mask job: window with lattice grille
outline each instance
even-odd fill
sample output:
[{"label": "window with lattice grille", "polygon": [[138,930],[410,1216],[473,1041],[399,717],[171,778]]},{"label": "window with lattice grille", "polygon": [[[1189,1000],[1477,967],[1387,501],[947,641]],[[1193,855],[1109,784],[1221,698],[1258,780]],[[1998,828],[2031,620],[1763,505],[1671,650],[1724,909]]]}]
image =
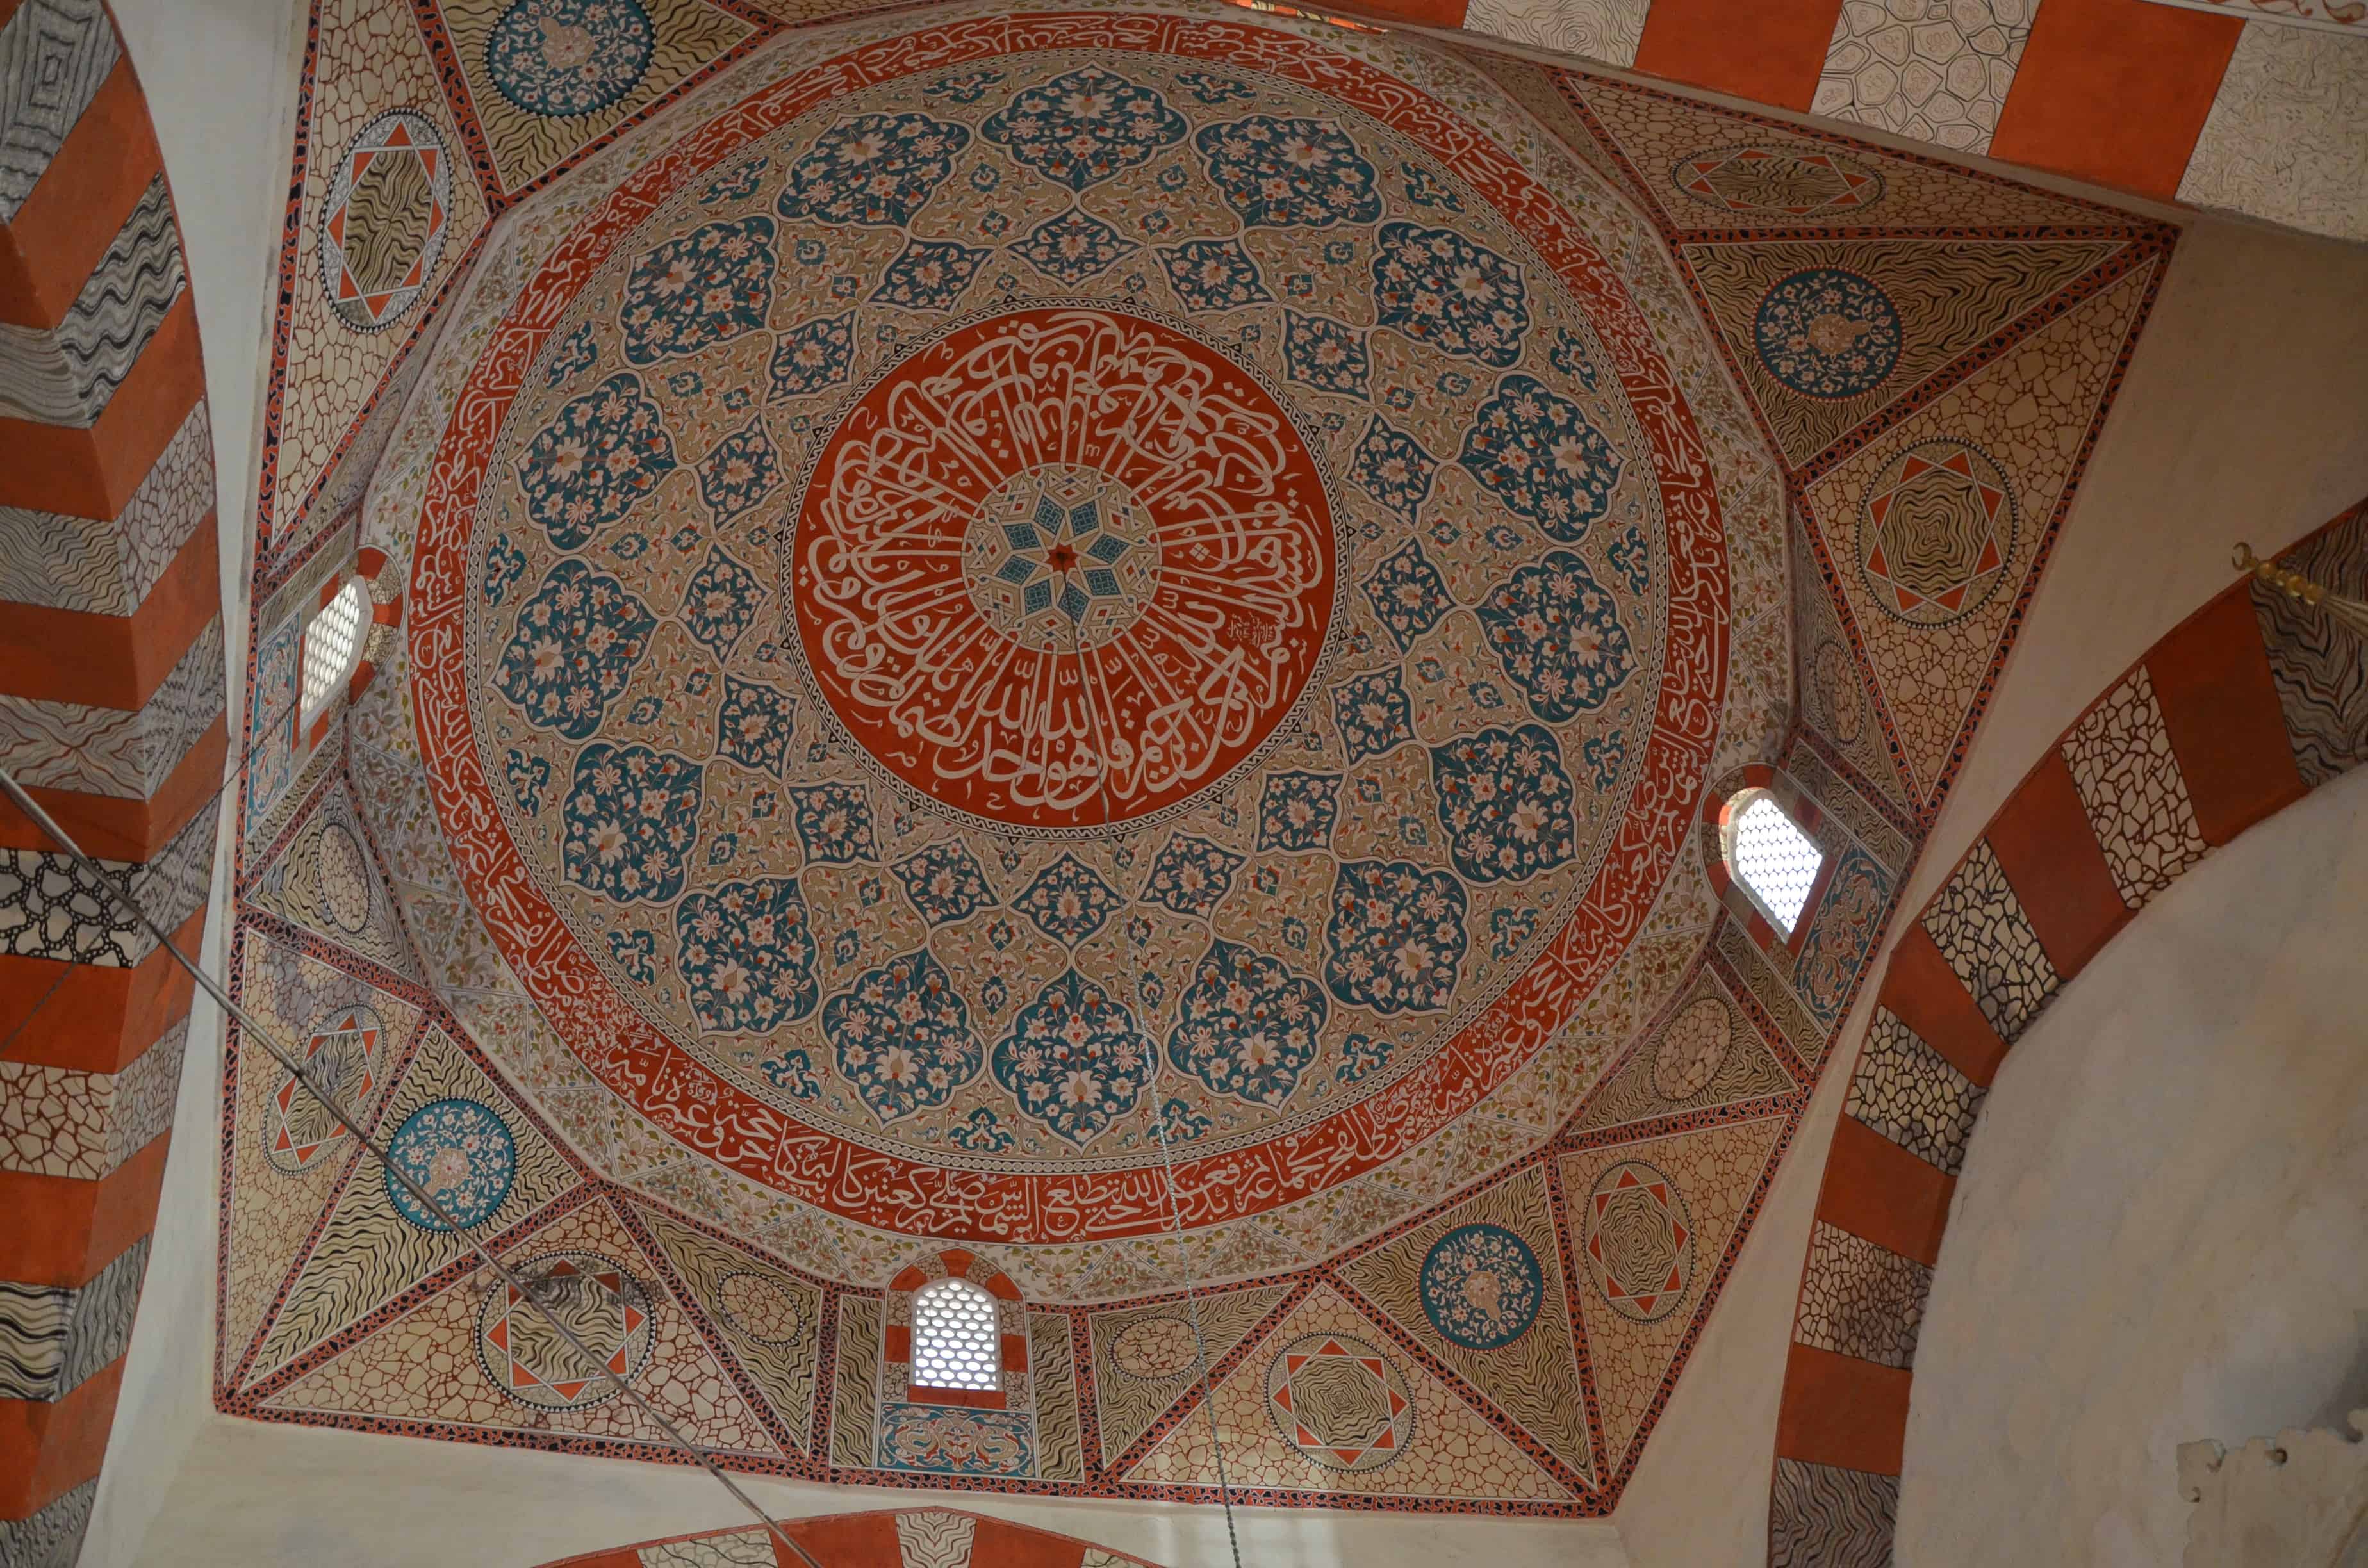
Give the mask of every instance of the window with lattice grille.
[{"label": "window with lattice grille", "polygon": [[994,1392],[1000,1388],[1000,1340],[995,1300],[985,1290],[965,1279],[945,1278],[923,1288],[914,1299],[911,1381],[916,1387]]},{"label": "window with lattice grille", "polygon": [[1732,874],[1782,937],[1790,937],[1800,918],[1823,862],[1823,853],[1767,790],[1752,790],[1738,793],[1729,806],[1725,854]]},{"label": "window with lattice grille", "polygon": [[302,713],[306,722],[320,713],[349,680],[359,658],[367,597],[359,580],[350,581],[319,611],[305,630],[302,669]]}]

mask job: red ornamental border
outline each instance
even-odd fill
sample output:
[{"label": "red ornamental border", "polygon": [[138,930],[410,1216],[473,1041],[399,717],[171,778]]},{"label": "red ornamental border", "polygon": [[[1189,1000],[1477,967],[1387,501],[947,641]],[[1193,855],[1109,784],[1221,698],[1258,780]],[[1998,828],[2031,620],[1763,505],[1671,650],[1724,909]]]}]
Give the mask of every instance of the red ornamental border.
[{"label": "red ornamental border", "polygon": [[[1307,40],[1231,21],[1034,13],[928,28],[847,53],[766,88],[698,129],[614,190],[558,246],[495,332],[458,400],[432,468],[413,570],[410,651],[421,744],[438,813],[459,872],[497,947],[564,1040],[608,1086],[688,1148],[796,1199],[882,1230],[967,1240],[1067,1244],[1230,1221],[1312,1196],[1382,1165],[1432,1135],[1493,1091],[1558,1028],[1637,933],[1693,821],[1724,700],[1729,638],[1727,561],[1720,510],[1700,433],[1641,312],[1554,199],[1477,129],[1413,86]],[[804,1124],[726,1080],[652,1027],[594,966],[534,882],[502,825],[474,745],[462,658],[468,538],[494,443],[526,372],[572,300],[624,238],[700,173],[829,99],[891,79],[1014,52],[1066,48],[1159,51],[1278,74],[1360,108],[1452,166],[1533,244],[1588,312],[1653,449],[1668,536],[1668,651],[1651,736],[1634,793],[1597,879],[1549,949],[1485,1013],[1415,1073],[1320,1122],[1251,1148],[1183,1161],[1174,1168],[1174,1198],[1158,1166],[1053,1175],[974,1173],[921,1164]]]}]

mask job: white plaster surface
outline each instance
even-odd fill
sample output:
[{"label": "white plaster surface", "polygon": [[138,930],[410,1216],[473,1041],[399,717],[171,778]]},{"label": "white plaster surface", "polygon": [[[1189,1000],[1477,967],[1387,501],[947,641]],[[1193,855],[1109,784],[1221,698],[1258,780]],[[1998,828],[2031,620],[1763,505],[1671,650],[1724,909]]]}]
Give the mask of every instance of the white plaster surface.
[{"label": "white plaster surface", "polygon": [[2353,240],[2368,240],[2368,27],[2352,29],[2358,36],[2248,20],[2245,26],[2177,193],[2183,202],[2229,209],[2305,230]]},{"label": "white plaster surface", "polygon": [[2175,1449],[2184,1441],[2337,1423],[2368,1393],[2368,1059],[2359,1046],[2359,955],[2368,934],[2368,777],[2356,772],[2254,829],[2177,882],[2080,976],[2009,1054],[1993,1087],[1961,1180],[1918,1347],[1902,1484],[1897,1559],[1903,1567],[2053,1562],[2133,1568],[2178,1561],[2191,1512],[2179,1489]]}]

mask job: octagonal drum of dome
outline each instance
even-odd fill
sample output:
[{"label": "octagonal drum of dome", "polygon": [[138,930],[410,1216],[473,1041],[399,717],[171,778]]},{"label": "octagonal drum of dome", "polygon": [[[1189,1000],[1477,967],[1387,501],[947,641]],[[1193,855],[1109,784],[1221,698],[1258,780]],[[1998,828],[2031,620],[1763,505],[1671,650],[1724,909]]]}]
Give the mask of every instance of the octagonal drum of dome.
[{"label": "octagonal drum of dome", "polygon": [[1622,274],[1572,212],[1604,193],[1549,189],[1497,137],[1520,116],[1472,83],[1484,124],[1318,35],[1182,7],[1151,28],[1089,13],[1033,17],[1023,38],[972,9],[819,64],[786,51],[759,91],[620,176],[489,323],[435,460],[413,561],[409,661],[419,744],[454,865],[496,948],[570,1049],[655,1125],[704,1156],[802,1201],[892,1231],[1056,1243],[1225,1222],[1321,1193],[1416,1148],[1518,1072],[1620,959],[1665,885],[1711,760],[1726,694],[1730,537],[1694,405],[1711,362],[1690,343],[1680,375]]}]

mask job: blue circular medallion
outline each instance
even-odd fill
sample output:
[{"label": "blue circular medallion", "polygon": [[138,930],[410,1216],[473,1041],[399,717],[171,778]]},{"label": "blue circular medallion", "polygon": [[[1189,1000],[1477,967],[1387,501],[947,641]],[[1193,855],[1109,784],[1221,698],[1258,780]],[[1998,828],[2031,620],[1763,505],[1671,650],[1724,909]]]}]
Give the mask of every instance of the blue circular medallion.
[{"label": "blue circular medallion", "polygon": [[[405,1119],[388,1145],[390,1163],[425,1188],[461,1229],[472,1228],[492,1215],[508,1195],[518,1168],[515,1140],[495,1111],[475,1100],[449,1097],[423,1106]],[[398,1180],[391,1168],[384,1179],[389,1197],[404,1221],[424,1231],[441,1232],[452,1229]]]},{"label": "blue circular medallion", "polygon": [[1755,346],[1764,367],[1784,386],[1804,395],[1826,399],[1853,398],[1878,386],[1896,367],[1901,348],[1901,324],[1895,303],[1882,289],[1860,274],[1835,268],[1816,268],[1796,273],[1777,282],[1761,300],[1755,321]]},{"label": "blue circular medallion", "polygon": [[1457,1227],[1440,1238],[1425,1256],[1419,1283],[1423,1310],[1439,1331],[1453,1343],[1476,1351],[1495,1349],[1517,1341],[1534,1323],[1543,1301],[1543,1274],[1534,1254],[1523,1238],[1499,1226],[1481,1223]]},{"label": "blue circular medallion", "polygon": [[580,116],[606,108],[626,97],[640,82],[650,62],[655,41],[655,27],[641,0],[516,0],[498,18],[486,43],[485,70],[504,97],[522,110],[550,119]]}]

